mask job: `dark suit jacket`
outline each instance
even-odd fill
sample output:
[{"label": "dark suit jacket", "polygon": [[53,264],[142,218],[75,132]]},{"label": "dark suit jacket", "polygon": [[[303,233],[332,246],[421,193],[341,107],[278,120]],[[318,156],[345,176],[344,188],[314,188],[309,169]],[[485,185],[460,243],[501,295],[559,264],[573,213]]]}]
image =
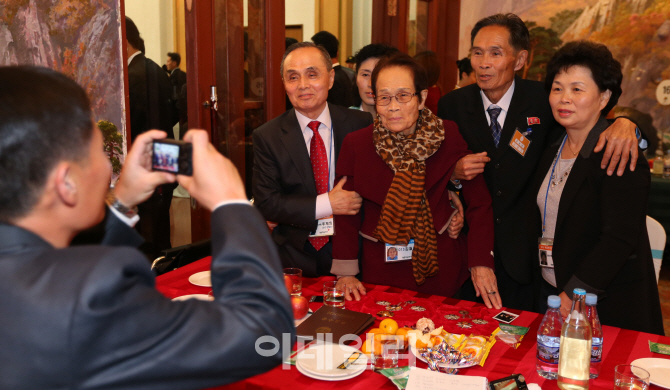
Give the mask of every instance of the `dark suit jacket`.
[{"label": "dark suit jacket", "polygon": [[164,131],[168,134],[168,138],[175,138],[172,128],[179,118],[176,112],[173,100],[173,86],[165,72],[157,64],[140,53],[134,57],[128,67],[129,87],[130,131],[132,141],[138,135],[150,129],[159,129]]},{"label": "dark suit jacket", "polygon": [[[310,233],[316,229],[315,210],[317,193],[310,158],[294,109],[291,109],[255,130],[253,136],[254,161],[252,187],[255,204],[267,220],[279,223],[273,230],[272,237],[277,245],[289,245],[302,250]],[[371,124],[372,118],[369,113],[344,108],[329,103],[329,109],[333,126],[335,157],[337,161],[342,143],[346,135]]]},{"label": "dark suit jacket", "polygon": [[[446,230],[454,211],[450,204],[447,186],[457,161],[469,152],[453,121],[444,121],[445,138],[440,147],[426,162],[425,190],[433,219],[433,225],[437,234],[439,271],[437,276],[427,279],[424,285],[417,286],[412,274],[412,262],[384,263],[384,243],[377,243],[376,247],[364,243],[362,256],[363,280],[367,282],[415,290],[419,292],[452,296],[469,276],[469,268],[476,266],[495,267],[491,253],[493,249],[493,228],[491,200],[481,176],[463,183],[462,191],[467,208],[466,217],[470,225],[470,233],[467,242],[462,235],[456,240],[450,238]],[[358,193],[364,198],[362,211],[353,216],[343,215],[335,216],[335,234],[333,238],[333,273],[340,275],[353,275],[342,268],[357,268],[359,252],[359,231],[365,238],[377,241],[373,237],[386,196],[394,178],[394,172],[377,153],[373,139],[373,125],[346,136],[337,166],[337,177],[348,176],[344,188]],[[337,272],[339,268],[345,272]]]},{"label": "dark suit jacket", "polygon": [[172,71],[169,78],[173,86],[173,97],[175,101],[182,89],[182,86],[186,83],[187,79],[186,71],[185,73],[179,68],[177,68]]},{"label": "dark suit jacket", "polygon": [[0,318],[0,387],[11,389],[48,389],[57,388],[80,389],[109,388],[140,389],[199,389],[236,381],[265,371],[280,363],[281,353],[268,357],[259,356],[254,346],[258,336],[269,335],[281,340],[283,333],[294,335],[292,312],[282,278],[279,260],[260,214],[247,205],[226,205],[212,213],[213,258],[212,265],[212,280],[215,302],[196,301],[172,302],[155,290],[153,273],[141,253],[129,247],[85,246],[56,249],[33,233],[14,226],[0,224],[0,307],[2,311]]},{"label": "dark suit jacket", "polygon": [[[647,163],[641,152],[635,172],[626,169],[623,176],[608,176],[600,166],[604,152],[593,153],[599,136],[610,124],[602,118],[590,133],[581,150],[568,177],[559,203],[553,250],[556,280],[559,292],[565,291],[571,298],[573,288],[579,287],[598,295],[598,312],[602,324],[663,335],[664,331],[657,287],[646,223],[647,201],[650,183],[650,175]],[[545,152],[540,162],[532,188],[535,198],[549,170],[560,146],[560,140]],[[541,236],[541,215],[538,206],[534,208],[535,238]],[[537,238],[530,244],[537,252]],[[534,266],[539,273],[537,259]]]},{"label": "dark suit jacket", "polygon": [[353,106],[352,84],[351,80],[347,74],[340,65],[332,67],[335,72],[334,79],[334,83],[332,87],[329,91],[327,101],[332,104],[342,106],[347,108]]},{"label": "dark suit jacket", "polygon": [[[559,133],[548,102],[548,97],[540,82],[525,80],[515,77],[515,88],[507,116],[503,127],[499,147],[495,147],[487,120],[480,93],[480,88],[475,84],[452,91],[440,99],[438,106],[438,117],[455,121],[470,150],[474,153],[486,152],[491,159],[486,165],[484,177],[493,201],[493,207],[495,227],[495,254],[501,260],[506,272],[518,282],[524,284],[529,284],[532,279],[532,262],[534,252],[530,254],[523,238],[529,234],[524,218],[527,207],[534,199],[530,189],[537,164],[545,149],[555,140]],[[508,145],[517,127],[522,133],[531,127],[532,133],[528,138],[532,141],[524,158]],[[539,118],[540,124],[528,125],[528,117]]]}]

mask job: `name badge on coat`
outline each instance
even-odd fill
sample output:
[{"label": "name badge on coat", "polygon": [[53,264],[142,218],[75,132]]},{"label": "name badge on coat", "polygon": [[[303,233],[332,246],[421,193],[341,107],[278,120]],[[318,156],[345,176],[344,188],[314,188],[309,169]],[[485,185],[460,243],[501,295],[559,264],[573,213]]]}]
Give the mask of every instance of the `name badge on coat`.
[{"label": "name badge on coat", "polygon": [[313,237],[330,236],[334,235],[334,219],[332,215],[331,216],[324,218],[318,220],[317,228],[313,233],[308,236]]},{"label": "name badge on coat", "polygon": [[385,246],[385,262],[395,262],[411,260],[412,258],[412,253],[414,246],[414,239],[410,239],[408,245],[394,245],[386,243]]}]

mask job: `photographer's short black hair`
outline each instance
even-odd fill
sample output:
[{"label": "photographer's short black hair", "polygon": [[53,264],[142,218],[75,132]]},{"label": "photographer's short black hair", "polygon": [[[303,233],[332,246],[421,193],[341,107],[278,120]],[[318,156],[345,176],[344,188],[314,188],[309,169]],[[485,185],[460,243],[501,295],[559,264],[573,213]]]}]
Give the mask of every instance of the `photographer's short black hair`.
[{"label": "photographer's short black hair", "polygon": [[74,81],[62,74],[47,68],[27,66],[0,67],[0,140],[0,213],[0,222],[10,222],[28,214],[37,203],[41,195],[49,175],[60,161],[78,161],[87,157],[93,132],[93,124],[91,118],[90,102],[84,90]]},{"label": "photographer's short black hair", "polygon": [[179,53],[173,52],[168,52],[167,54],[173,62],[175,62],[177,66],[179,66],[181,62],[181,57]]},{"label": "photographer's short black hair", "polygon": [[297,43],[298,43],[298,40],[294,38],[290,37],[285,37],[285,49],[288,49],[292,44]]},{"label": "photographer's short black hair", "polygon": [[126,24],[126,39],[130,45],[144,54],[145,52],[145,46],[144,41],[141,37],[138,29],[132,19],[126,16],[125,18]]},{"label": "photographer's short black hair", "polygon": [[472,67],[470,58],[466,57],[464,58],[456,61],[457,66],[458,70],[459,80],[462,80],[462,74],[464,73],[469,76],[474,70]]},{"label": "photographer's short black hair", "polygon": [[530,39],[529,32],[524,22],[516,15],[511,13],[499,14],[489,16],[478,21],[473,28],[471,32],[471,45],[473,45],[476,35],[482,28],[490,26],[498,26],[505,27],[508,31],[510,35],[510,44],[517,52],[523,50],[529,50],[530,44]]},{"label": "photographer's short black hair", "polygon": [[316,45],[319,45],[324,47],[332,59],[333,58],[337,58],[339,47],[339,41],[334,35],[327,31],[320,31],[314,35],[311,39]]},{"label": "photographer's short black hair", "polygon": [[377,96],[377,85],[376,85],[379,73],[383,70],[388,68],[397,67],[407,69],[411,74],[413,78],[415,90],[419,104],[423,100],[420,92],[429,88],[427,73],[423,66],[418,63],[409,55],[401,52],[399,52],[388,57],[381,59],[375,68],[371,76],[371,84],[374,95]]},{"label": "photographer's short black hair", "polygon": [[557,74],[574,66],[582,66],[590,70],[593,79],[601,92],[611,90],[611,94],[608,104],[600,111],[604,115],[608,114],[611,109],[616,105],[622,92],[621,85],[623,76],[620,63],[612,55],[607,46],[590,41],[573,41],[566,44],[557,51],[547,65],[547,73],[545,81],[545,90],[550,91],[554,80]]}]

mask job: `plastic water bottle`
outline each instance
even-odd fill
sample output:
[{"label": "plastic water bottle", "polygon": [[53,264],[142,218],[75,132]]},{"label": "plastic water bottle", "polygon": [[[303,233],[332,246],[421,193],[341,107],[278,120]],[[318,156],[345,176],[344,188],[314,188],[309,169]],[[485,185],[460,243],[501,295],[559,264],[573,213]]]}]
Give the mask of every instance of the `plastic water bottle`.
[{"label": "plastic water bottle", "polygon": [[601,369],[602,354],[603,338],[602,327],[600,323],[596,308],[598,296],[594,294],[587,294],[585,299],[587,312],[586,316],[592,330],[592,344],[590,370],[590,378],[594,379],[598,377]]},{"label": "plastic water bottle", "polygon": [[589,374],[591,355],[591,327],[586,317],[586,306],[585,301],[586,295],[586,291],[576,287],[573,291],[573,299],[570,313],[564,323],[561,331],[559,361],[558,376],[558,387],[563,390],[581,390],[588,389],[589,385]]},{"label": "plastic water bottle", "polygon": [[664,156],[662,148],[662,145],[659,145],[659,147],[656,152],[656,156],[654,160],[653,161],[652,170],[652,174],[656,176],[661,176],[663,175],[664,167],[664,160],[663,156]]},{"label": "plastic water bottle", "polygon": [[663,178],[668,179],[670,179],[670,150],[668,150],[666,155],[664,161]]},{"label": "plastic water bottle", "polygon": [[560,337],[563,324],[563,320],[560,312],[561,298],[555,295],[548,296],[548,309],[540,325],[537,335],[537,352],[536,369],[539,375],[548,379],[557,379],[560,341]]}]

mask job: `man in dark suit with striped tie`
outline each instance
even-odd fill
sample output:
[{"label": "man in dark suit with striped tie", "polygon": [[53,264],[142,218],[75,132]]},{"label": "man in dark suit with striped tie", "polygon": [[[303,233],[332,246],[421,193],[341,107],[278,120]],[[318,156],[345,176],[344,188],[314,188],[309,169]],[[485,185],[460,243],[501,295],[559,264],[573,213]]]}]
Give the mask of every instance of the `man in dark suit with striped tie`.
[{"label": "man in dark suit with striped tie", "polygon": [[255,130],[253,134],[254,161],[252,186],[255,204],[266,219],[277,224],[272,233],[273,238],[278,247],[283,266],[301,268],[304,276],[311,277],[330,274],[332,262],[332,252],[330,240],[333,214],[357,214],[363,200],[357,193],[341,189],[344,182],[334,183],[336,161],[345,135],[372,124],[372,117],[367,113],[346,108],[327,103],[328,93],[334,82],[334,73],[328,51],[309,42],[292,44],[287,50],[281,63],[281,74],[287,94],[294,107]]}]

